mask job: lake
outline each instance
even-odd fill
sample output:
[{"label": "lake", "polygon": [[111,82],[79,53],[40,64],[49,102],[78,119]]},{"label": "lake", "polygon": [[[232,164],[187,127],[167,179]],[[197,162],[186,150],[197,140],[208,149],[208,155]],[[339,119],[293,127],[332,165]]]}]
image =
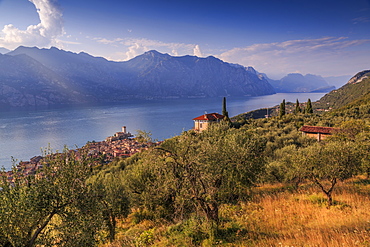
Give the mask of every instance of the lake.
[{"label": "lake", "polygon": [[[8,170],[12,165],[12,156],[19,161],[25,161],[34,156],[41,155],[43,148],[50,146],[54,151],[62,150],[65,145],[70,148],[82,147],[89,141],[101,141],[119,131],[122,126],[127,126],[127,130],[133,134],[138,130],[143,130],[152,133],[152,139],[163,140],[181,134],[182,131],[191,129],[193,125],[192,119],[205,113],[222,112],[222,98],[216,98],[174,99],[142,101],[130,101],[117,104],[86,106],[73,106],[54,108],[22,109],[0,110],[0,166],[4,166]],[[230,116],[261,108],[270,107],[281,103],[283,99],[295,103],[297,98],[300,102],[305,102],[309,97],[313,102],[322,97],[325,93],[292,93],[286,94],[281,93],[272,95],[253,97],[227,97],[227,109]]]}]

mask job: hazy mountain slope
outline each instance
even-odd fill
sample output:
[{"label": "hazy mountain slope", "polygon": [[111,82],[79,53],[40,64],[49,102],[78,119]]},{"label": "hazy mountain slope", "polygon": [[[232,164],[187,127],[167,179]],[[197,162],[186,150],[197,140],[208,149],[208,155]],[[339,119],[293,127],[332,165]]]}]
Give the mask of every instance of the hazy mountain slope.
[{"label": "hazy mountain slope", "polygon": [[274,87],[277,92],[326,92],[335,89],[334,87],[329,85],[325,80],[325,79],[320,76],[308,74],[304,75],[297,73],[291,73],[279,80],[269,80],[270,84]]},{"label": "hazy mountain slope", "polygon": [[[131,98],[154,98],[177,97],[206,97],[236,95],[263,95],[275,93],[273,88],[266,79],[258,75],[253,68],[246,68],[242,66],[226,63],[214,57],[200,58],[193,56],[173,57],[167,54],[162,54],[156,51],[150,51],[125,62],[114,62],[101,58],[91,56],[85,53],[78,54],[53,48],[49,49],[41,49],[22,46],[6,55],[13,56],[26,55],[38,61],[42,65],[52,71],[59,81],[65,81],[68,89],[77,92],[89,101],[118,101]],[[30,81],[34,80],[38,75],[33,75]],[[71,100],[65,99],[66,104]],[[57,79],[50,78],[50,82]],[[15,75],[14,80],[18,80]]]},{"label": "hazy mountain slope", "polygon": [[5,54],[9,52],[11,52],[7,49],[2,47],[0,47],[0,54]]},{"label": "hazy mountain slope", "polygon": [[9,56],[0,54],[0,105],[19,106],[24,106],[45,105],[67,103],[79,103],[84,102],[84,98],[77,92],[73,90],[67,80],[41,64],[37,61],[25,55]]},{"label": "hazy mountain slope", "polygon": [[353,75],[345,75],[343,76],[336,76],[324,77],[324,78],[329,85],[332,85],[336,87],[337,88],[339,88],[346,84],[348,81],[352,76]]},{"label": "hazy mountain slope", "polygon": [[129,87],[135,91],[140,91],[140,94],[147,95],[164,97],[169,96],[182,96],[184,95],[193,97],[200,96],[208,97],[213,96],[240,95],[262,95],[275,93],[272,87],[266,79],[258,77],[256,73],[250,72],[247,68],[240,66],[235,66],[224,62],[214,57],[200,58],[193,56],[173,57],[167,54],[162,54],[155,51],[149,51],[127,62],[126,65],[130,70],[137,72],[130,78]]},{"label": "hazy mountain slope", "polygon": [[[70,81],[75,89],[88,97],[94,98],[99,101],[105,101],[109,98],[115,99],[118,95],[122,95],[124,89],[121,83],[125,76],[122,69],[117,62],[111,62],[103,58],[90,56],[88,53],[80,53],[78,54],[66,51],[60,50],[54,47],[47,49],[42,49],[26,47],[21,46],[7,55],[14,55],[25,54],[31,57],[61,76],[62,76]],[[120,92],[116,91],[118,87],[121,91]]]}]

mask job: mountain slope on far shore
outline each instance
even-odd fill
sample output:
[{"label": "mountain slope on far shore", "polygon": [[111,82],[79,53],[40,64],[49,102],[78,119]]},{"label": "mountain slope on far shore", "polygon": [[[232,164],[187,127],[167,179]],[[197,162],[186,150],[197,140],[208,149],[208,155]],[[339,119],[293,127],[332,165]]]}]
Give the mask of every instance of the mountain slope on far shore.
[{"label": "mountain slope on far shore", "polygon": [[71,104],[84,102],[84,97],[78,92],[71,87],[70,81],[51,70],[47,68],[37,61],[26,55],[9,56],[0,54],[0,106],[29,106],[57,104]]},{"label": "mountain slope on far shore", "polygon": [[[23,62],[21,67],[34,73],[22,73],[8,74],[4,71],[0,73],[0,78],[7,77],[7,82],[0,80],[0,85],[5,85],[11,87],[12,83],[25,84],[37,88],[38,78],[45,76],[45,70],[48,70],[48,76],[44,81],[55,94],[60,91],[59,86],[55,85],[55,81],[62,82],[64,89],[69,92],[60,96],[58,101],[46,99],[43,104],[65,104],[89,102],[113,102],[136,98],[141,99],[163,98],[233,96],[254,96],[272,94],[276,93],[273,88],[264,77],[259,75],[254,69],[224,62],[214,57],[201,58],[194,56],[175,57],[155,51],[149,51],[128,61],[122,62],[114,62],[84,53],[78,54],[61,50],[56,48],[44,49],[25,47],[21,47],[2,56],[1,60],[18,59],[22,56],[28,57],[29,63]],[[9,98],[3,97],[3,103],[16,106],[38,105],[37,102],[30,103],[25,101],[18,104],[13,103],[13,98],[10,94]],[[22,93],[36,97],[35,92],[28,92],[26,86]],[[77,100],[71,99],[70,91],[74,95],[78,95]],[[19,69],[16,62],[12,69]],[[36,68],[32,63],[38,62]]]},{"label": "mountain slope on far shore", "polygon": [[275,88],[276,92],[282,93],[301,92],[328,92],[336,88],[328,84],[324,78],[320,76],[309,74],[304,75],[297,73],[291,73],[279,80],[268,79],[271,85]]}]

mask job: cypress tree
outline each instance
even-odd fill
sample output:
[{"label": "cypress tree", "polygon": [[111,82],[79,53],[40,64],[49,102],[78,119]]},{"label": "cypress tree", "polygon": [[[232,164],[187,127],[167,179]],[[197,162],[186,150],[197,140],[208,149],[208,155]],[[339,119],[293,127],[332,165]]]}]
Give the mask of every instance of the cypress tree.
[{"label": "cypress tree", "polygon": [[285,98],[282,103],[280,105],[280,109],[279,116],[281,117],[285,115],[286,114],[285,105]]},{"label": "cypress tree", "polygon": [[306,113],[310,114],[314,113],[313,112],[312,104],[310,99],[308,99],[306,109]]},{"label": "cypress tree", "polygon": [[223,115],[227,118],[229,118],[228,113],[226,107],[226,97],[223,97],[222,113],[222,115]]},{"label": "cypress tree", "polygon": [[301,112],[301,111],[298,99],[296,101],[295,114],[297,114]]},{"label": "cypress tree", "polygon": [[228,115],[228,112],[226,108],[226,97],[223,97],[222,113],[222,115],[226,116],[224,117],[224,121],[226,121],[229,125],[230,127],[233,126],[233,125]]}]

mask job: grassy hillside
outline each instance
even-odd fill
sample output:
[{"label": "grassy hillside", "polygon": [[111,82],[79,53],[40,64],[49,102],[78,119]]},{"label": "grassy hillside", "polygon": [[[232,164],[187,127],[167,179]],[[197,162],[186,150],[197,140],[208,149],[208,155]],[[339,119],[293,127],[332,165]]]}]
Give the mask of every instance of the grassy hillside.
[{"label": "grassy hillside", "polygon": [[[315,105],[316,108],[331,109],[337,109],[342,107],[350,103],[359,99],[365,95],[370,91],[370,77],[357,83],[348,83],[342,87],[336,90],[334,90],[327,94],[318,101]],[[365,73],[363,76],[369,75],[370,73]]]},{"label": "grassy hillside", "polygon": [[340,184],[337,189],[335,206],[330,209],[326,208],[325,199],[316,188],[309,184],[304,184],[296,190],[283,184],[265,184],[255,188],[250,193],[252,199],[236,204],[223,204],[220,210],[221,220],[216,239],[213,244],[205,241],[208,234],[206,224],[192,220],[183,223],[173,224],[166,221],[161,221],[151,218],[141,219],[143,212],[136,211],[119,223],[117,239],[113,244],[106,244],[102,246],[204,246],[227,246],[240,247],[249,246],[253,247],[278,246],[336,247],[343,246],[368,246],[370,242],[370,224],[368,220],[370,216],[370,203],[369,199],[370,193],[370,181],[359,177]]}]

